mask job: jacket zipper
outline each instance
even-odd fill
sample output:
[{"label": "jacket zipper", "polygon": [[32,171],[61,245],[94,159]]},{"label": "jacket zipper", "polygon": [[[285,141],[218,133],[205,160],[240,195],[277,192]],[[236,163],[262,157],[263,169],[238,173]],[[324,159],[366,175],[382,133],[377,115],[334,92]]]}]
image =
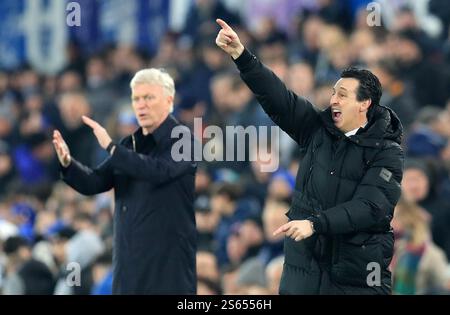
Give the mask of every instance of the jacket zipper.
[{"label": "jacket zipper", "polygon": [[[332,240],[331,245],[332,243],[331,250],[331,264],[335,264],[339,261],[340,247],[341,238],[340,235],[338,235],[332,238]],[[336,152],[341,144],[340,141],[345,141],[338,137],[337,144],[333,151],[332,160],[334,160],[336,155]],[[333,204],[334,203],[335,205],[337,200],[338,195],[338,191],[340,187],[340,181],[339,179],[337,185],[336,189],[336,193]],[[345,160],[345,152],[344,155],[342,159],[341,168],[344,160]]]}]

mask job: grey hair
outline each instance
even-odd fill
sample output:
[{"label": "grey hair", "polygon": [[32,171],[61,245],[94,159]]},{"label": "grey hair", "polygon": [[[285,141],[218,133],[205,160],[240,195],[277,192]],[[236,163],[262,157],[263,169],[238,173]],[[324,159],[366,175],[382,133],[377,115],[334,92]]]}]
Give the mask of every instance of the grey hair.
[{"label": "grey hair", "polygon": [[132,79],[130,83],[130,88],[134,88],[136,85],[144,83],[153,84],[157,85],[162,86],[165,94],[174,97],[175,95],[175,86],[173,78],[169,74],[163,70],[154,68],[147,68],[149,69],[144,69],[137,72]]}]

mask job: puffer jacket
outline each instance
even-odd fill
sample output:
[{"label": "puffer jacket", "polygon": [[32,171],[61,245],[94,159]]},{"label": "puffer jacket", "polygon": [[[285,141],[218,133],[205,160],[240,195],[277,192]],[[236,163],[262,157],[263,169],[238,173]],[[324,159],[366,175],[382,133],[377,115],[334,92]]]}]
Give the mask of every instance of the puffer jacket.
[{"label": "puffer jacket", "polygon": [[290,220],[308,219],[314,222],[316,233],[304,240],[297,242],[288,237],[285,240],[285,263],[280,286],[280,294],[389,294],[391,289],[391,277],[388,267],[392,258],[394,238],[390,225],[394,208],[400,196],[403,164],[403,153],[401,148],[402,126],[395,113],[387,107],[376,106],[366,126],[359,129],[356,135],[348,137],[334,125],[330,109],[319,111],[305,99],[288,90],[281,80],[261,63],[254,55],[246,51],[235,61],[243,79],[255,95],[266,112],[278,126],[290,135],[300,146],[304,153],[296,179],[296,188],[292,204],[287,214]]}]

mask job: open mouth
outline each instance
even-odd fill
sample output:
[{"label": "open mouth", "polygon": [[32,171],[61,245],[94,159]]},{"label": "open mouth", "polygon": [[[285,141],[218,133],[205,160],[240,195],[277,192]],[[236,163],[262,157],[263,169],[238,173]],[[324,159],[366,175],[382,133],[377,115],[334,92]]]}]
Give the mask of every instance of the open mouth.
[{"label": "open mouth", "polygon": [[338,109],[333,109],[331,110],[332,114],[332,118],[334,122],[336,122],[340,121],[342,114],[342,112]]}]

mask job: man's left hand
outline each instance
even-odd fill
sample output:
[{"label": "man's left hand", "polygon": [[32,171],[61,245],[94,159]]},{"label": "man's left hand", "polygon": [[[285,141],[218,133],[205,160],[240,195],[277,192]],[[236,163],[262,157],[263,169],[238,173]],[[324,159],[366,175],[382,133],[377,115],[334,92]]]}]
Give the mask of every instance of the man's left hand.
[{"label": "man's left hand", "polygon": [[293,220],[283,225],[276,230],[273,234],[274,236],[280,233],[285,233],[286,236],[298,241],[305,239],[309,237],[313,234],[313,229],[311,221],[307,220]]},{"label": "man's left hand", "polygon": [[106,149],[109,144],[110,144],[112,140],[105,128],[103,128],[100,124],[86,116],[82,116],[82,119],[85,124],[92,128],[93,131],[100,145],[103,149]]}]

